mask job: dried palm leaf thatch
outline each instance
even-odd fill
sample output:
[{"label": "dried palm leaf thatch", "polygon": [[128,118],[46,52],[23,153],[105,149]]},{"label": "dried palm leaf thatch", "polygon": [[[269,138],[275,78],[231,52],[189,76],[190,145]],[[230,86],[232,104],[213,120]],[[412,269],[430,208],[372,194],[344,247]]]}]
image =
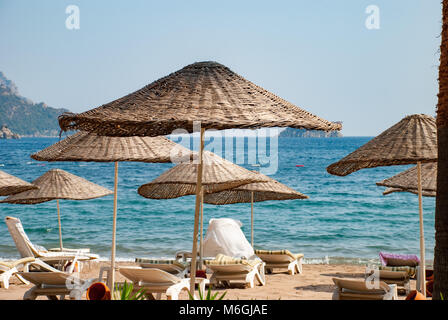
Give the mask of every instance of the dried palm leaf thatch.
[{"label": "dried palm leaf thatch", "polygon": [[116,137],[100,136],[93,133],[83,132],[78,132],[51,146],[32,155],[31,158],[40,161],[75,161],[98,162],[116,162],[127,161],[156,163],[171,162],[172,157],[187,157],[188,160],[191,155],[191,151],[172,141],[163,136],[153,137]]},{"label": "dried palm leaf thatch", "polygon": [[[203,155],[203,173],[202,186],[204,194],[216,192],[241,186],[245,184],[257,182],[267,182],[268,179],[222,158],[206,150]],[[170,199],[188,195],[192,195],[196,193],[197,172],[198,164],[193,161],[179,164],[161,174],[160,176],[151,182],[143,185],[139,187],[138,192],[143,197],[154,199]]]},{"label": "dried palm leaf thatch", "polygon": [[421,114],[417,114],[406,117],[396,124],[345,157],[327,167],[327,171],[331,174],[340,176],[344,176],[361,169],[382,166],[414,164],[418,162],[432,162],[437,161],[437,136],[436,123],[434,118],[430,116]]},{"label": "dried palm leaf thatch", "polygon": [[[400,191],[413,193],[418,195],[418,182],[417,167],[412,167],[394,176],[376,183],[379,187],[380,186],[388,187],[384,193],[384,195]],[[437,163],[435,162],[433,163],[423,163],[421,171],[422,175],[421,179],[422,183],[422,196],[436,196],[437,184]]]},{"label": "dried palm leaf thatch", "polygon": [[254,84],[219,63],[207,61],[191,64],[140,89],[123,97],[91,110],[79,114],[65,113],[59,117],[59,123],[62,130],[83,130],[109,136],[155,136],[171,134],[173,130],[181,128],[193,133],[193,123],[199,120],[202,128],[218,130],[236,128],[279,127],[289,127],[330,131],[341,129],[341,124],[327,121],[306,111]]},{"label": "dried palm leaf thatch", "polygon": [[37,189],[38,187],[25,181],[0,170],[0,196],[6,196],[14,194],[33,189]]},{"label": "dried palm leaf thatch", "polygon": [[33,181],[34,185],[38,186],[38,189],[29,190],[18,194],[12,195],[0,202],[6,203],[23,204],[36,204],[58,199],[75,200],[88,200],[112,194],[112,191],[108,189],[88,181],[85,179],[60,169],[52,169]]},{"label": "dried palm leaf thatch", "polygon": [[309,197],[263,174],[253,171],[257,175],[266,179],[266,182],[262,182],[247,184],[234,188],[215,193],[207,194],[204,197],[204,203],[218,205],[222,205],[238,203],[245,203],[258,202],[272,200],[282,200],[305,199]]}]

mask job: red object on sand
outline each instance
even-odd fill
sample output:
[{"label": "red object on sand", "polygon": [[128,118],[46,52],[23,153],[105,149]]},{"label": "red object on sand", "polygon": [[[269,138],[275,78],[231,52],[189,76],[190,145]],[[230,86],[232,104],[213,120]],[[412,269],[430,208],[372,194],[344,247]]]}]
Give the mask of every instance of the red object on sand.
[{"label": "red object on sand", "polygon": [[197,270],[196,273],[196,277],[199,278],[207,278],[206,275],[206,271],[204,270]]},{"label": "red object on sand", "polygon": [[101,282],[98,282],[91,284],[87,291],[86,295],[86,299],[89,300],[111,300],[111,293],[107,285]]}]

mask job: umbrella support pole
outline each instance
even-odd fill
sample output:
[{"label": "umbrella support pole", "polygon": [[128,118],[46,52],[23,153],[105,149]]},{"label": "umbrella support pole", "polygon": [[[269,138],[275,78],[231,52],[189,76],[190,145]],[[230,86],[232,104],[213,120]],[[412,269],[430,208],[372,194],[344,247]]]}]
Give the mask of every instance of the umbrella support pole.
[{"label": "umbrella support pole", "polygon": [[426,297],[426,282],[425,259],[425,245],[424,238],[423,217],[422,196],[421,165],[421,161],[417,162],[418,180],[418,190],[419,212],[420,235],[420,250],[421,254],[420,261],[420,280],[421,287],[419,288],[421,293]]},{"label": "umbrella support pole", "polygon": [[61,223],[60,212],[59,199],[56,199],[57,207],[58,220],[59,230],[59,238],[60,250],[63,251],[62,233],[62,228]]},{"label": "umbrella support pole", "polygon": [[115,162],[114,171],[114,196],[113,219],[112,241],[111,256],[111,264],[108,282],[108,285],[111,291],[112,293],[114,289],[115,275],[115,266],[116,244],[116,231],[117,209],[117,195],[118,173],[118,162]]},{"label": "umbrella support pole", "polygon": [[193,243],[191,264],[190,273],[190,293],[194,296],[196,277],[197,256],[198,250],[197,246],[198,242],[198,229],[200,210],[201,201],[202,185],[203,157],[204,141],[204,137],[205,129],[201,127],[200,137],[199,152],[199,160],[197,174],[196,194],[195,211],[194,226]]},{"label": "umbrella support pole", "polygon": [[254,193],[252,190],[251,195],[251,244],[253,248],[254,246]]},{"label": "umbrella support pole", "polygon": [[204,196],[203,191],[202,189],[201,196],[201,204],[200,223],[200,233],[199,258],[199,262],[198,267],[201,271],[203,267],[203,216]]}]

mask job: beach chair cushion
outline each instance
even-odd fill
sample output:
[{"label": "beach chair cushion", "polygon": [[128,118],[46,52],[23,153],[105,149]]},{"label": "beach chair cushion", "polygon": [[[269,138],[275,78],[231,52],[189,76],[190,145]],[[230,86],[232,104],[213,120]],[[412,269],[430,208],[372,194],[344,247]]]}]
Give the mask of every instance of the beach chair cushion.
[{"label": "beach chair cushion", "polygon": [[141,258],[137,258],[136,257],[135,262],[144,265],[142,264],[153,265],[159,265],[157,264],[164,265],[164,264],[173,265],[183,269],[187,268],[189,264],[187,262],[183,262],[178,260],[168,259],[155,259]]},{"label": "beach chair cushion", "polygon": [[412,254],[397,254],[381,252],[380,251],[379,255],[381,263],[384,266],[404,266],[415,267],[419,264],[420,260],[419,259],[416,255]]},{"label": "beach chair cushion", "polygon": [[416,274],[417,269],[416,267],[404,266],[383,266],[382,265],[378,266],[378,268],[381,272],[381,270],[388,271],[399,271],[406,272],[409,276],[410,277],[414,277]]},{"label": "beach chair cushion", "polygon": [[304,257],[304,255],[302,254],[294,254],[292,253],[288,250],[255,250],[255,254],[258,255],[286,255],[292,258],[293,259],[299,259]]},{"label": "beach chair cushion", "polygon": [[418,264],[418,262],[414,260],[410,259],[406,259],[388,258],[387,261],[387,266],[405,266],[416,267]]},{"label": "beach chair cushion", "polygon": [[261,262],[258,260],[253,260],[241,259],[235,258],[221,254],[218,254],[215,258],[215,259],[210,260],[206,260],[204,261],[205,265],[232,265],[237,264],[246,265],[252,267],[258,266],[257,265]]}]

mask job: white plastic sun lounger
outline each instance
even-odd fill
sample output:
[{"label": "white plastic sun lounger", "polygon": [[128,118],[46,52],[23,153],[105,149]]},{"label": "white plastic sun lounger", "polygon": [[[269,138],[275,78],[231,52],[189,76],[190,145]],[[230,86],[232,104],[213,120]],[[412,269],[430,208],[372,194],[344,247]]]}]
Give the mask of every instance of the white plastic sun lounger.
[{"label": "white plastic sun lounger", "polygon": [[[178,300],[180,294],[182,290],[189,290],[190,286],[190,278],[180,278],[174,275],[159,269],[153,268],[129,267],[119,268],[119,272],[128,279],[132,281],[134,286],[135,291],[142,289],[146,291],[146,294],[151,294],[156,293],[156,299],[161,299],[161,294],[164,293],[167,297],[168,300]],[[196,278],[196,280],[199,285],[199,289],[201,292],[205,292],[205,285],[209,283],[208,279],[200,278]]]},{"label": "white plastic sun lounger", "polygon": [[83,294],[96,279],[82,280],[73,273],[68,273],[55,270],[54,271],[40,272],[20,272],[19,274],[24,278],[34,284],[35,286],[26,292],[23,297],[24,300],[34,300],[39,296],[45,295],[51,300],[56,300],[58,295],[62,301],[67,294],[72,299],[81,300]]},{"label": "white plastic sun lounger", "polygon": [[140,267],[145,268],[154,268],[159,269],[174,275],[180,278],[185,278],[189,270],[189,264],[178,260],[170,259],[157,259],[139,258],[135,258],[135,262],[139,264]]},{"label": "white plastic sun lounger", "polygon": [[333,278],[333,282],[335,283],[337,287],[333,294],[333,300],[398,300],[397,286],[393,284],[388,285],[388,284],[382,281],[378,281],[378,288],[368,288],[365,280],[352,280]]},{"label": "white plastic sun lounger", "polygon": [[208,260],[204,261],[207,268],[212,271],[212,275],[210,279],[210,284],[216,284],[223,283],[230,286],[230,281],[236,281],[243,282],[251,288],[255,288],[255,278],[261,286],[265,285],[265,263],[260,260],[251,260],[237,259],[219,254],[214,260]]},{"label": "white plastic sun lounger", "polygon": [[296,272],[300,274],[302,273],[302,262],[304,255],[302,254],[293,254],[287,250],[277,250],[273,251],[263,250],[255,250],[255,254],[266,263],[265,267],[267,272],[271,273],[274,268],[280,268],[282,269],[287,268],[289,274],[293,276]]},{"label": "white plastic sun lounger", "polygon": [[12,276],[16,276],[21,282],[27,285],[30,283],[17,273],[28,263],[36,260],[34,258],[28,257],[29,258],[24,258],[17,260],[9,262],[4,261],[0,261],[0,287],[4,287],[5,289],[9,289],[9,281]]},{"label": "white plastic sun lounger", "polygon": [[9,231],[22,258],[29,257],[38,258],[47,263],[54,266],[57,265],[62,266],[66,263],[72,261],[76,257],[78,261],[86,261],[100,258],[98,257],[100,256],[86,252],[85,249],[72,249],[69,251],[49,251],[33,244],[28,237],[25,232],[20,219],[13,217],[6,217],[5,220]]}]

